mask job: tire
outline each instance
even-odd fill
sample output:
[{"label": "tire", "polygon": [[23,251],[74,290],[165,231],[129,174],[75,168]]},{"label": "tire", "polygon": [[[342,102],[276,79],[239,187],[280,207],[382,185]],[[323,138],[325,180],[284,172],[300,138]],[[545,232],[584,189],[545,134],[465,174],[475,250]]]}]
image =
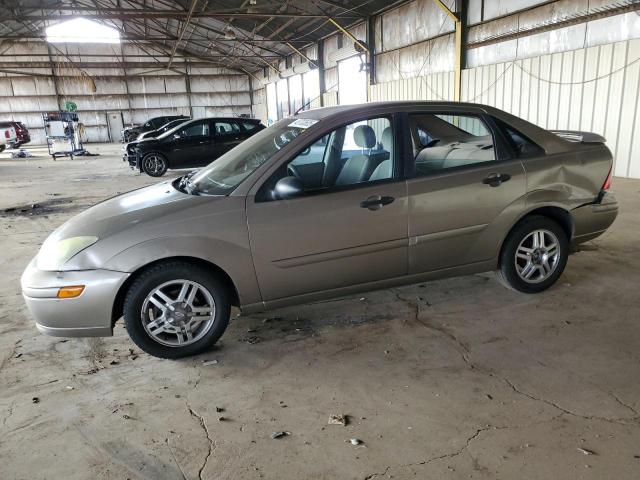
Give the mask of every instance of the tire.
[{"label": "tire", "polygon": [[[125,297],[123,311],[125,327],[130,337],[137,346],[152,356],[169,359],[175,359],[198,354],[210,349],[222,335],[227,327],[230,316],[230,296],[227,288],[223,282],[203,268],[188,262],[172,261],[155,265],[146,270],[132,283]],[[193,317],[202,312],[202,319],[193,324]],[[185,307],[195,287],[196,292],[189,306]],[[185,297],[183,302],[178,301],[182,292]],[[191,311],[191,308],[198,308],[199,312]],[[188,330],[191,334],[191,338],[186,334]],[[185,284],[188,289],[183,292]]]},{"label": "tire", "polygon": [[157,153],[147,153],[142,159],[142,170],[150,176],[155,177],[159,177],[163,176],[166,172],[168,167],[166,158],[162,155]]},{"label": "tire", "polygon": [[501,281],[508,287],[524,293],[540,293],[554,284],[563,272],[567,262],[569,250],[569,242],[566,234],[562,227],[555,221],[547,217],[535,215],[527,217],[514,226],[505,240],[501,253],[498,273]]},{"label": "tire", "polygon": [[1,153],[6,149],[6,145],[0,145],[0,153]]}]

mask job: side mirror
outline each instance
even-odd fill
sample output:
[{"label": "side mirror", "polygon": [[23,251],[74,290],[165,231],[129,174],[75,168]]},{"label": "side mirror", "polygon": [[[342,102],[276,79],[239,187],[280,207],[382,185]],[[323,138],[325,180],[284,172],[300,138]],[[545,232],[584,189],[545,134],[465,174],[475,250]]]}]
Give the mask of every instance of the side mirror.
[{"label": "side mirror", "polygon": [[174,133],[173,138],[174,139],[176,140],[181,138],[181,137],[180,133]]},{"label": "side mirror", "polygon": [[299,196],[304,193],[304,188],[302,182],[296,177],[292,176],[288,176],[279,180],[276,184],[274,188],[274,197],[281,200],[293,198]]}]

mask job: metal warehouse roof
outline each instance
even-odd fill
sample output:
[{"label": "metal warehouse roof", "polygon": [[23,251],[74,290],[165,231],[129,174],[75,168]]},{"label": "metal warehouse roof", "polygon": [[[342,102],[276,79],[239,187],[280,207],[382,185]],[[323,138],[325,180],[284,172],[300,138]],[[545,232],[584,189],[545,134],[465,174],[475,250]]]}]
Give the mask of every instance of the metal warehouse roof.
[{"label": "metal warehouse roof", "polygon": [[245,0],[241,1],[221,0],[101,0],[97,1],[69,0],[21,0],[5,8],[0,14],[0,45],[2,40],[44,39],[44,29],[49,26],[79,16],[99,21],[118,29],[122,39],[153,55],[166,57],[189,56],[218,66],[253,72],[265,67],[267,63],[290,54],[339,30],[334,21],[344,28],[360,23],[369,16],[390,8],[405,1],[373,0],[348,1],[334,0]]}]

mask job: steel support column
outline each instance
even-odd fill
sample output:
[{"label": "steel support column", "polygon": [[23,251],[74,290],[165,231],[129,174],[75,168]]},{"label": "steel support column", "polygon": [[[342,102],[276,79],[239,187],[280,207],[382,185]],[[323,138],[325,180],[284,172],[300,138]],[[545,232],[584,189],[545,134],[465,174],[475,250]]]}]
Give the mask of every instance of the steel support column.
[{"label": "steel support column", "polygon": [[466,21],[466,6],[467,0],[456,0],[456,12],[451,11],[441,0],[434,0],[434,3],[447,15],[452,19],[455,25],[455,52],[454,101],[460,101],[461,95],[461,73],[465,59],[465,54],[463,46],[463,40]]},{"label": "steel support column", "polygon": [[188,105],[190,113],[190,117],[193,119],[194,117],[192,105],[192,97],[190,80],[189,71],[190,68],[188,59],[186,59],[185,74],[185,87],[187,95]]},{"label": "steel support column", "polygon": [[319,40],[317,45],[318,59],[318,68],[320,102],[320,106],[324,108],[324,95],[326,92],[325,71],[324,62],[324,40]]},{"label": "steel support column", "polygon": [[376,64],[375,27],[375,17],[369,16],[367,19],[367,35],[368,57],[369,57],[368,62],[369,84],[372,85],[376,84]]}]

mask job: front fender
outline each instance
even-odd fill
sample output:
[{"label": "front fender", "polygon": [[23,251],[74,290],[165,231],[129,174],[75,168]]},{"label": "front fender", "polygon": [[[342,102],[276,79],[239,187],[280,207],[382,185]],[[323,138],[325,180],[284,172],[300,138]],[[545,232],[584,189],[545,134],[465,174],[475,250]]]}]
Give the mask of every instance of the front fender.
[{"label": "front fender", "polygon": [[149,264],[160,260],[181,257],[191,257],[211,263],[223,270],[232,280],[238,292],[241,305],[255,303],[261,300],[250,250],[242,246],[210,237],[200,236],[169,236],[156,238],[136,244],[118,253],[106,261],[103,268],[110,270],[132,273]]}]

